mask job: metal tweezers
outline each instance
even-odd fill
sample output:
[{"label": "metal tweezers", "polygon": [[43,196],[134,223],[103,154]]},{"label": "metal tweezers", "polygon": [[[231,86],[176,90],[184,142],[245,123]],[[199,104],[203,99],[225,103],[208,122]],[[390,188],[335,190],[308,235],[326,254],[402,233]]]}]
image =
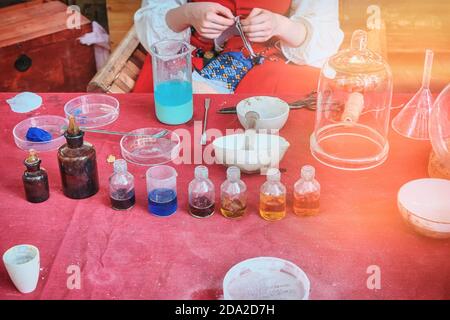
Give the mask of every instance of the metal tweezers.
[{"label": "metal tweezers", "polygon": [[[289,103],[291,111],[293,109],[300,109],[304,108],[313,111],[315,111],[317,107],[316,105],[317,103],[317,93],[316,91],[312,91],[311,93],[306,96],[306,97],[296,101]],[[234,107],[226,107],[221,109],[217,111],[217,113],[224,114],[234,114],[238,111],[236,111],[236,106],[232,106]]]},{"label": "metal tweezers", "polygon": [[256,58],[257,56],[254,51],[250,43],[246,37],[241,25],[239,16],[237,16],[236,18],[235,16],[235,21],[236,27],[243,41],[245,47],[248,51],[250,53],[250,57],[252,58]]}]

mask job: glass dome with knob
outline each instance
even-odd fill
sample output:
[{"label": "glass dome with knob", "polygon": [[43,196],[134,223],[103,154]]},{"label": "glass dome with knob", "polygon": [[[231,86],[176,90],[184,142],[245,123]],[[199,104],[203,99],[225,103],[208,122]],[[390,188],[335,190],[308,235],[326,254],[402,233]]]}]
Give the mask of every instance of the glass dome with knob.
[{"label": "glass dome with knob", "polygon": [[387,158],[389,149],[388,136],[391,103],[393,86],[391,69],[381,56],[367,49],[367,33],[362,30],[357,30],[353,33],[350,48],[339,52],[328,60],[322,69],[318,87],[318,97],[315,128],[311,138],[311,151],[314,157],[322,163],[331,167],[347,170],[361,170],[373,168],[383,163]]}]

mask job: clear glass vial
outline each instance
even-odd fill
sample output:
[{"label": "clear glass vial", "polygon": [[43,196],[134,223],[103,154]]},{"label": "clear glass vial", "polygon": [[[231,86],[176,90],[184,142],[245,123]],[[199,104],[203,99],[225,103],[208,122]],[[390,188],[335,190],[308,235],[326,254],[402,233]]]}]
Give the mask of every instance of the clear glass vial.
[{"label": "clear glass vial", "polygon": [[275,221],[283,219],[286,215],[286,188],[281,182],[281,174],[279,170],[275,168],[271,168],[266,172],[267,181],[261,186],[260,191],[260,206],[259,211],[262,218],[269,221]]},{"label": "clear glass vial", "polygon": [[214,185],[208,177],[208,168],[204,166],[197,166],[195,169],[195,177],[190,183],[188,188],[189,198],[189,211],[192,216],[199,218],[205,218],[210,216],[214,213],[215,207],[215,190]]},{"label": "clear glass vial", "polygon": [[294,188],[294,198],[293,207],[294,213],[300,216],[308,216],[315,215],[319,213],[320,205],[320,186],[319,182],[315,178],[315,168],[309,165],[307,165],[302,167],[301,172],[301,178],[295,183]]},{"label": "clear glass vial", "polygon": [[228,218],[240,218],[245,214],[247,206],[247,188],[244,182],[240,178],[240,168],[233,166],[227,169],[227,179],[221,186],[221,211],[222,215]]},{"label": "clear glass vial", "polygon": [[114,161],[114,172],[109,179],[110,197],[111,205],[113,209],[118,210],[127,210],[131,208],[135,205],[135,195],[134,178],[132,174],[127,170],[127,163],[124,159],[119,159]]}]

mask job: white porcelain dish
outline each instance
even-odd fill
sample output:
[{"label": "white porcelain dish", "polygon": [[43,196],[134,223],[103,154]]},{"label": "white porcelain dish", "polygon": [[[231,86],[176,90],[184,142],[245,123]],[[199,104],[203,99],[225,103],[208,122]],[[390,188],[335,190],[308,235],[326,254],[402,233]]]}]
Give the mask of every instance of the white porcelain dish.
[{"label": "white porcelain dish", "polygon": [[423,235],[435,238],[450,238],[450,181],[443,179],[435,179],[426,178],[411,181],[402,186],[398,193],[398,204],[399,210],[407,224],[411,226],[414,230]]},{"label": "white porcelain dish", "polygon": [[227,273],[224,279],[223,284],[224,300],[309,300],[310,282],[306,274],[300,267],[289,261],[277,258],[269,257],[257,257],[240,262],[231,268]]},{"label": "white porcelain dish", "polygon": [[289,117],[290,107],[286,102],[276,97],[264,96],[254,96],[240,101],[237,106],[237,112],[238,118],[242,126],[246,129],[248,129],[245,117],[245,114],[250,111],[254,111],[258,113],[260,117],[260,119],[256,121],[256,130],[279,130],[284,127]]},{"label": "white porcelain dish", "polygon": [[283,158],[290,145],[288,141],[278,135],[264,134],[259,133],[255,135],[255,139],[253,149],[249,150],[245,150],[245,134],[234,134],[221,137],[214,140],[213,145],[215,153],[216,163],[227,166],[236,166],[246,173],[258,173],[262,170],[272,167],[276,167]]}]

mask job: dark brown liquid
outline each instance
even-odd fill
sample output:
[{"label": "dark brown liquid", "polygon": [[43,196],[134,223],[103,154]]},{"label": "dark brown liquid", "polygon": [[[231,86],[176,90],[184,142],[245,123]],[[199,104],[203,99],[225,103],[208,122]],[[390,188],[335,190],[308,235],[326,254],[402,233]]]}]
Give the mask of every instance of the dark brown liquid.
[{"label": "dark brown liquid", "polygon": [[132,198],[125,200],[117,200],[111,197],[110,199],[111,201],[112,208],[116,210],[126,210],[132,208],[135,204],[135,196],[132,197]]},{"label": "dark brown liquid", "polygon": [[192,203],[189,204],[189,211],[192,216],[199,218],[205,218],[210,216],[214,213],[215,209],[215,205],[210,199],[205,196],[202,196],[192,199]]},{"label": "dark brown liquid", "polygon": [[79,199],[87,198],[96,194],[99,189],[99,185],[95,149],[90,144],[86,143],[78,148],[70,148],[66,145],[63,145],[59,150],[58,154],[59,166],[62,180],[63,192],[68,198]]},{"label": "dark brown liquid", "polygon": [[49,197],[49,192],[48,175],[44,170],[40,170],[35,172],[25,172],[23,176],[23,180],[26,198],[28,202],[35,203],[40,203],[46,201]]},{"label": "dark brown liquid", "polygon": [[134,190],[132,190],[128,192],[125,190],[119,189],[110,196],[110,198],[111,204],[113,209],[118,210],[127,210],[131,208],[135,205],[136,200],[135,199],[135,195]]}]

